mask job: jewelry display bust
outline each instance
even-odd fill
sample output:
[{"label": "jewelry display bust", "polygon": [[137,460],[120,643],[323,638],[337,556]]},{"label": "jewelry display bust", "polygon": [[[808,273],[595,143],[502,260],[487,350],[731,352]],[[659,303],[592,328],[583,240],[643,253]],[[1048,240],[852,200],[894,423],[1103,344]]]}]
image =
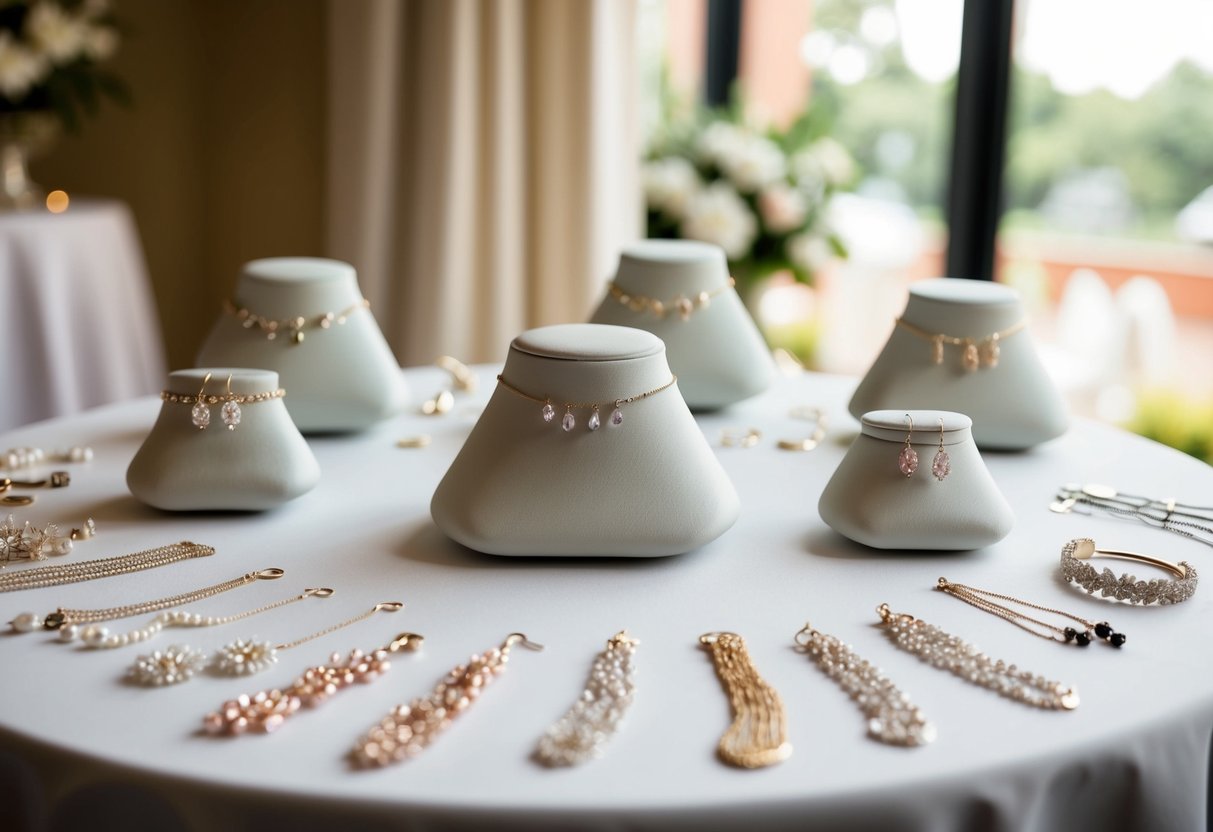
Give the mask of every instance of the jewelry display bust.
[{"label": "jewelry display bust", "polygon": [[854,541],[879,549],[970,550],[993,544],[1008,535],[1014,523],[1013,513],[985,466],[972,437],[973,421],[963,414],[945,411],[923,410],[900,411],[888,410],[863,414],[860,433],[822,492],[818,507],[821,518],[837,532]]},{"label": "jewelry display bust", "polygon": [[212,329],[196,360],[199,366],[223,365],[265,368],[277,371],[290,395],[285,404],[293,421],[303,433],[359,431],[402,411],[407,395],[397,363],[358,287],[355,269],[347,263],[321,258],[287,257],[255,260],[244,265],[234,297]]},{"label": "jewelry display bust", "polygon": [[[311,490],[320,480],[320,466],[283,405],[291,394],[281,395],[277,373],[261,369],[207,368],[171,372],[159,417],[127,469],[127,484],[132,494],[143,503],[165,510],[263,510],[278,506]],[[199,399],[208,413],[204,418],[198,406]]]},{"label": "jewelry display bust", "polygon": [[499,384],[479,420],[434,493],[430,511],[437,526],[452,539],[478,551],[501,555],[664,557],[685,552],[710,542],[732,526],[740,512],[737,494],[680,395],[660,338],[638,329],[592,324],[568,324],[530,330],[512,341]]},{"label": "jewelry display bust", "polygon": [[591,319],[594,323],[636,327],[654,333],[665,342],[669,364],[679,379],[679,386],[688,405],[695,410],[716,409],[760,393],[770,385],[775,371],[770,351],[733,286],[724,254],[719,247],[700,242],[675,240],[644,240],[623,249],[617,273],[602,303]]},{"label": "jewelry display bust", "polygon": [[1019,296],[1012,288],[990,282],[941,278],[912,284],[906,308],[883,350],[854,393],[848,408],[856,418],[869,411],[886,408],[939,408],[964,413],[973,419],[973,437],[981,449],[1023,450],[1063,434],[1068,424],[1066,407],[1034,349]]}]

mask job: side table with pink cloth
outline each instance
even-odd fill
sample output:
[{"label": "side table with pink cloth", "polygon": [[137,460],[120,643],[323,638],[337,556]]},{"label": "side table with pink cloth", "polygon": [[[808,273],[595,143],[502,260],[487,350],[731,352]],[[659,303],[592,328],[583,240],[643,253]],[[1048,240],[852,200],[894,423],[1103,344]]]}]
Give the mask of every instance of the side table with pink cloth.
[{"label": "side table with pink cloth", "polygon": [[61,215],[42,211],[0,214],[0,390],[0,430],[158,391],[162,385],[165,368],[164,348],[137,229],[128,207],[118,200],[77,200]]}]

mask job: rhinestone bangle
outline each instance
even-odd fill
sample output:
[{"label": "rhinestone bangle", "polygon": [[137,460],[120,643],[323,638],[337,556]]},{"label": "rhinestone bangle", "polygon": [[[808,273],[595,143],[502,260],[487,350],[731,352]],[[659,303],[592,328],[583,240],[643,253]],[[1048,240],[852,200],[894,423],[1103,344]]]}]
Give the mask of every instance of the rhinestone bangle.
[{"label": "rhinestone bangle", "polygon": [[[1063,548],[1060,557],[1062,574],[1066,581],[1077,585],[1093,595],[1097,593],[1102,597],[1137,605],[1165,605],[1181,603],[1193,596],[1198,583],[1197,569],[1185,561],[1174,564],[1164,560],[1141,554],[1116,550],[1098,549],[1091,538],[1069,540]],[[1117,577],[1108,567],[1099,572],[1085,560],[1098,555],[1136,561],[1168,571],[1175,575],[1175,579],[1155,579],[1144,581],[1127,572]]]}]

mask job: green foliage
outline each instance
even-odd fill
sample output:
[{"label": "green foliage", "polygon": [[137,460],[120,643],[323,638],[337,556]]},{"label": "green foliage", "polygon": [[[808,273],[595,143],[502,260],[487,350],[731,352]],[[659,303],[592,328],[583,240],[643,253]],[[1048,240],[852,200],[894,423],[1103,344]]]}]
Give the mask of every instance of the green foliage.
[{"label": "green foliage", "polygon": [[1174,392],[1154,392],[1142,396],[1139,402],[1137,415],[1129,427],[1134,432],[1179,450],[1213,465],[1213,402],[1196,402]]}]

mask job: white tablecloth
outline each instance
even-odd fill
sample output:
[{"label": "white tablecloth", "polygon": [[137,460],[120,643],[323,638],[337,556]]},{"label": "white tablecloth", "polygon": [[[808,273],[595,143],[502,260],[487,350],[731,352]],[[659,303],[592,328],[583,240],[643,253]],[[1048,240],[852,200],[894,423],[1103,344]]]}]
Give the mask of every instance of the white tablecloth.
[{"label": "white tablecloth", "polygon": [[0,380],[4,391],[0,398],[0,430],[158,391],[164,381],[164,350],[137,232],[129,210],[122,203],[106,200],[77,200],[66,213],[30,212],[0,214]]},{"label": "white tablecloth", "polygon": [[[1136,492],[1208,503],[1213,470],[1194,459],[1106,426],[1080,421],[1067,436],[1025,454],[987,454],[987,462],[1018,517],[1010,538],[981,552],[938,555],[870,551],[836,536],[817,518],[816,500],[856,427],[844,410],[853,380],[807,375],[700,423],[714,445],[722,426],[763,430],[759,448],[717,450],[742,497],[742,518],[732,530],[702,550],[660,561],[511,559],[478,555],[445,540],[429,521],[428,500],[490,391],[464,398],[448,417],[403,416],[362,436],[311,439],[325,476],[316,491],[277,511],[258,515],[159,513],[135,503],[123,485],[124,470],[160,404],[147,398],[0,436],[0,445],[87,442],[97,450],[94,463],[76,467],[71,488],[45,493],[21,517],[70,524],[91,513],[101,529],[95,541],[78,545],[72,559],[108,556],[188,538],[217,546],[216,556],[121,578],[0,596],[0,619],[59,606],[96,607],[176,593],[266,566],[285,567],[286,578],[218,596],[192,608],[211,615],[238,612],[311,586],[332,585],[338,593],[219,629],[172,632],[143,647],[94,652],[61,645],[45,634],[0,638],[5,703],[0,718],[0,784],[46,795],[40,806],[64,823],[184,818],[196,828],[333,828],[373,822],[379,828],[609,829],[1194,830],[1205,828],[1213,715],[1213,586],[1176,608],[1129,608],[1086,597],[1057,579],[1058,552],[1070,537],[1092,536],[1099,544],[1207,565],[1211,552],[1195,542],[1123,521],[1052,515],[1046,508],[1057,485],[1069,481],[1103,481]],[[540,654],[516,648],[508,670],[420,759],[382,771],[352,772],[343,756],[356,737],[396,704],[428,692],[450,667],[517,630],[546,645]],[[388,676],[291,720],[278,734],[225,740],[198,736],[201,716],[235,694],[283,684],[333,650],[378,646],[403,629],[428,636],[421,655],[399,657]],[[535,740],[580,692],[593,655],[623,627],[640,639],[635,707],[603,759],[572,770],[545,771],[529,759]],[[989,654],[1079,687],[1083,703],[1075,712],[1040,712],[930,668],[892,647],[876,625],[875,606],[884,602],[972,640]],[[723,628],[745,635],[756,666],[786,701],[793,756],[775,768],[743,772],[720,764],[713,748],[730,721],[728,705],[698,635]],[[905,689],[940,729],[936,744],[913,750],[869,741],[860,711],[791,642],[805,620],[846,640]],[[290,640],[383,600],[396,599],[408,607],[282,654],[280,666],[247,680],[201,677],[177,688],[145,690],[119,680],[135,653],[180,642],[211,649],[238,636]],[[1121,651],[1099,643],[1082,650],[1040,640],[933,590],[940,575],[1113,622],[1130,639]],[[787,410],[803,403],[824,405],[831,419],[831,439],[809,455],[779,451],[773,441],[805,432]],[[413,370],[408,388],[433,392],[444,385],[439,371]],[[396,439],[424,432],[434,437],[427,449],[397,450]],[[593,441],[626,441],[626,433],[599,433]],[[593,479],[593,471],[553,471],[553,475]]]}]

